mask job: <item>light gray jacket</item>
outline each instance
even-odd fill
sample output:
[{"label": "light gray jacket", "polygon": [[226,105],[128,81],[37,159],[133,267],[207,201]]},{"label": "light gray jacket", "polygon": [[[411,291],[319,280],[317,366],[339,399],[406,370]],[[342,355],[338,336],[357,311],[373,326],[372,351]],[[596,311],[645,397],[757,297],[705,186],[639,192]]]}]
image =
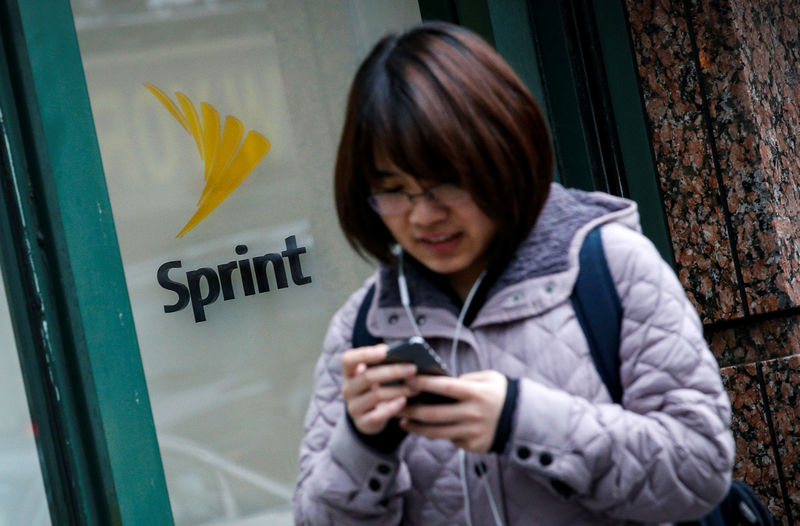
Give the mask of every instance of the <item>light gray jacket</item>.
[{"label": "light gray jacket", "polygon": [[[484,482],[473,467],[483,461],[488,468],[487,481],[507,525],[604,525],[665,523],[705,515],[728,491],[735,447],[729,428],[730,404],[720,380],[718,366],[703,338],[701,322],[674,273],[640,231],[635,203],[603,194],[567,190],[555,183],[538,223],[489,292],[473,321],[460,332],[457,359],[460,373],[490,368],[521,380],[511,433],[504,454],[468,454],[465,470],[473,525],[494,525]],[[294,506],[296,522],[301,525],[397,524],[426,526],[464,524],[464,508],[457,450],[450,442],[408,435],[394,455],[382,455],[361,442],[346,422],[341,394],[340,354],[351,347],[354,319],[368,287],[376,282],[376,293],[366,321],[369,332],[389,342],[413,335],[412,327],[400,304],[394,267],[384,267],[353,295],[333,317],[316,370],[316,381],[306,420]],[[569,299],[578,271],[578,252],[588,231],[599,225],[609,267],[623,306],[620,352],[623,405],[613,404],[595,368],[585,338]],[[419,276],[408,274],[413,310],[425,338],[447,362],[459,310],[448,297]]]}]

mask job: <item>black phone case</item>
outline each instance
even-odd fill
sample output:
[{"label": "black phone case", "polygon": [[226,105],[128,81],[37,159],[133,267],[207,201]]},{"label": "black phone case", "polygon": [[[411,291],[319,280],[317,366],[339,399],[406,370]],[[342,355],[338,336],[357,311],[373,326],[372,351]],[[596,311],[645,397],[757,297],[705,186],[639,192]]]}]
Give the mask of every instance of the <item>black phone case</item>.
[{"label": "black phone case", "polygon": [[423,341],[408,340],[394,345],[389,348],[384,363],[413,363],[417,366],[418,374],[439,375],[449,375],[444,364],[432,348]]},{"label": "black phone case", "polygon": [[[381,363],[412,363],[416,365],[418,374],[423,374],[439,376],[450,376],[444,364],[432,348],[422,340],[418,338],[411,339],[391,346],[387,353],[387,358]],[[418,395],[408,399],[407,405],[422,404],[437,404],[452,403],[457,400],[433,393],[423,392]]]}]

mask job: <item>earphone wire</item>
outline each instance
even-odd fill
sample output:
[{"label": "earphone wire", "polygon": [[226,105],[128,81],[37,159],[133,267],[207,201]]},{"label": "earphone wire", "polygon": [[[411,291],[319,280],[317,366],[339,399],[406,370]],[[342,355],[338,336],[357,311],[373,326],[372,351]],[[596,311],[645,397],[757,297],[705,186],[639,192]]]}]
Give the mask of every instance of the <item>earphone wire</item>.
[{"label": "earphone wire", "polygon": [[458,318],[453,337],[453,343],[451,347],[450,358],[451,374],[454,376],[458,376],[456,357],[456,352],[458,344],[458,338],[465,318],[470,305],[478,289],[486,274],[486,270],[484,270],[477,279],[470,290],[465,300]]},{"label": "earphone wire", "polygon": [[[458,318],[453,337],[453,343],[451,348],[450,357],[451,374],[458,376],[456,355],[460,333],[470,305],[486,274],[486,269],[479,276],[471,288],[465,300]],[[463,449],[459,449],[459,471],[464,499],[464,506],[466,517],[467,526],[472,526],[471,515],[471,509],[468,489],[466,481],[466,462],[467,452]],[[486,473],[482,473],[481,476],[484,488],[487,494],[490,506],[496,526],[503,526],[503,522],[500,517],[494,497],[486,477]]]},{"label": "earphone wire", "polygon": [[[410,296],[404,271],[402,247],[398,244],[392,249],[398,260],[398,285],[401,303],[417,336],[423,338],[422,334],[411,309],[410,302]],[[486,274],[485,269],[479,276],[471,288],[465,300],[458,318],[453,337],[453,342],[450,354],[450,371],[453,376],[457,376],[456,352],[458,345],[458,338],[469,307]],[[472,526],[471,513],[471,506],[468,487],[466,481],[466,453],[465,449],[458,449],[459,461],[459,474],[462,490],[466,522],[467,526]],[[484,490],[486,490],[491,510],[496,526],[505,526],[501,518],[485,473],[482,474]]]},{"label": "earphone wire", "polygon": [[408,289],[407,282],[404,271],[403,256],[403,250],[398,243],[393,249],[398,258],[398,286],[400,294],[401,303],[412,325],[416,336],[424,339],[414,316],[411,310],[410,303],[410,297]]}]

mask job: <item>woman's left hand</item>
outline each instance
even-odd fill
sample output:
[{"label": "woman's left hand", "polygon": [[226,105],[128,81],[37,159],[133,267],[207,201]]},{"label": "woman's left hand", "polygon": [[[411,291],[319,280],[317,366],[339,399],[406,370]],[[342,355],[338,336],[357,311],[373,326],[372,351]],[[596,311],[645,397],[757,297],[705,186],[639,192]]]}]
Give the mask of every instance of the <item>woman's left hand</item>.
[{"label": "woman's left hand", "polygon": [[404,408],[400,413],[402,427],[408,431],[432,439],[448,439],[457,447],[473,452],[484,453],[488,451],[494,438],[499,418],[505,399],[507,388],[507,378],[502,374],[492,369],[465,374],[457,378],[442,376],[419,375],[406,380],[407,385],[416,391],[440,394],[458,400],[453,403],[434,405],[415,405]]}]

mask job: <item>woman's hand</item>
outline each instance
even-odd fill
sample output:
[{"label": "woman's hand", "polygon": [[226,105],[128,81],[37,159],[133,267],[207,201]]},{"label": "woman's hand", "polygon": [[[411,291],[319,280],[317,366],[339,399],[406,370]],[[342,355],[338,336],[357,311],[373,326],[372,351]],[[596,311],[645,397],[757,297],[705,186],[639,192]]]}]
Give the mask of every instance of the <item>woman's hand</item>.
[{"label": "woman's hand", "polygon": [[457,378],[442,376],[418,375],[408,381],[408,386],[419,392],[429,392],[443,395],[458,400],[450,404],[409,406],[400,412],[401,418],[401,426],[408,431],[433,439],[448,439],[457,447],[473,452],[484,453],[488,451],[493,441],[501,411],[504,404],[507,387],[507,378],[501,373],[491,370],[485,370],[462,375]]},{"label": "woman's hand", "polygon": [[[382,344],[374,346],[357,348],[344,352],[341,356],[343,380],[341,391],[343,395],[348,413],[359,431],[367,436],[381,432],[391,418],[396,416],[405,405],[408,396],[415,394],[405,381],[416,373],[416,366],[409,364],[394,364],[369,367],[370,364],[378,363],[386,357],[387,345]],[[382,385],[390,382],[398,382],[398,385]]]}]

